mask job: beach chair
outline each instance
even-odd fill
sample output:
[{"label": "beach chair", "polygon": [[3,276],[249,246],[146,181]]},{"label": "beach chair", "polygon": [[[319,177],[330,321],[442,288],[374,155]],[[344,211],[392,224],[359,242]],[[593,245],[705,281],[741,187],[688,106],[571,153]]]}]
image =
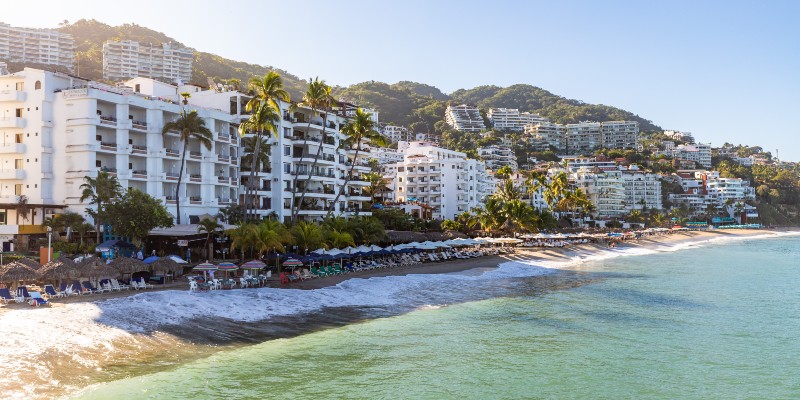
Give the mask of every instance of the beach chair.
[{"label": "beach chair", "polygon": [[196,283],[194,280],[190,280],[189,283],[189,290],[190,292],[197,291],[198,289],[197,281]]},{"label": "beach chair", "polygon": [[145,281],[144,277],[141,277],[139,281],[138,282],[139,287],[143,289],[152,288],[154,288],[154,285],[150,284]]},{"label": "beach chair", "polygon": [[83,281],[82,284],[84,289],[90,293],[101,293],[105,290],[96,288],[88,281]]},{"label": "beach chair", "polygon": [[15,296],[11,295],[11,294],[8,288],[3,288],[1,289],[0,290],[0,299],[4,304],[8,304],[9,302],[16,301]]},{"label": "beach chair", "polygon": [[43,298],[40,292],[34,291],[30,293],[30,298],[29,303],[31,306],[35,306],[37,307],[41,305],[50,305],[50,304],[47,300]]},{"label": "beach chair", "polygon": [[44,289],[45,291],[45,295],[52,298],[64,297],[66,295],[62,292],[59,292],[55,290],[54,286],[50,285],[45,285]]},{"label": "beach chair", "polygon": [[122,284],[119,283],[117,279],[111,279],[111,287],[119,291],[124,290],[129,290],[130,288],[130,286]]},{"label": "beach chair", "polygon": [[26,286],[19,286],[17,290],[17,302],[20,303],[30,299],[30,295],[28,291]]},{"label": "beach chair", "polygon": [[241,277],[239,279],[239,283],[241,288],[246,288],[250,285],[249,284],[245,278]]}]

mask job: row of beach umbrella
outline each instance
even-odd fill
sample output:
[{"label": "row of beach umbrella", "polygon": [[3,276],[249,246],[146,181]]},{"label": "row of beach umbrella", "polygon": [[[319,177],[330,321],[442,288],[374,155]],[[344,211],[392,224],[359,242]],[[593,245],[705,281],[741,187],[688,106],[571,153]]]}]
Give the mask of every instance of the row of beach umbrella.
[{"label": "row of beach umbrella", "polygon": [[142,261],[134,258],[120,257],[107,264],[104,260],[98,257],[87,257],[78,262],[66,257],[60,257],[43,265],[26,258],[8,263],[0,268],[0,282],[33,281],[52,281],[76,279],[80,277],[89,278],[115,278],[141,271],[169,273],[182,272],[182,266],[168,257],[162,257],[148,265]]}]

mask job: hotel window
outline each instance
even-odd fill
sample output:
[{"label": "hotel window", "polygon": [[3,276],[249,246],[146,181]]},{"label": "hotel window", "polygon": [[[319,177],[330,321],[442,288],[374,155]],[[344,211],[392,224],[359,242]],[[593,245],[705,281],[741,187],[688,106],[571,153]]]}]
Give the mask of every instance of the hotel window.
[{"label": "hotel window", "polygon": [[24,82],[16,82],[16,83],[15,87],[17,91],[24,91]]},{"label": "hotel window", "polygon": [[291,150],[290,146],[284,146],[284,154],[285,156],[289,156],[291,154]]},{"label": "hotel window", "polygon": [[22,159],[15,159],[15,169],[21,170],[19,169],[24,169],[24,163]]},{"label": "hotel window", "polygon": [[15,195],[19,196],[22,195],[22,184],[15,184]]},{"label": "hotel window", "polygon": [[40,90],[41,88],[41,81],[38,81],[38,79],[35,83],[34,89],[36,90]]}]

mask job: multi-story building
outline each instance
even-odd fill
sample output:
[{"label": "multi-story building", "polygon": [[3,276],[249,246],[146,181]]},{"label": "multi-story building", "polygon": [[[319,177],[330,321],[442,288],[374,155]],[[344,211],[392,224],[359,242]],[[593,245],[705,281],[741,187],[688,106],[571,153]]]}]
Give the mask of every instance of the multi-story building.
[{"label": "multi-story building", "polygon": [[712,164],[711,155],[711,148],[710,144],[697,143],[693,145],[680,145],[675,147],[672,152],[673,159],[697,163],[706,168],[711,168]]},{"label": "multi-story building", "polygon": [[625,181],[622,176],[622,171],[616,168],[589,168],[583,167],[571,174],[571,178],[575,183],[576,188],[582,189],[587,195],[590,201],[595,207],[594,216],[601,218],[609,218],[620,217],[626,214],[626,198]]},{"label": "multi-story building", "polygon": [[695,213],[700,214],[712,207],[718,210],[723,209],[731,203],[751,201],[755,199],[755,190],[744,180],[737,178],[722,178],[718,171],[693,170],[695,171],[679,171],[674,175],[676,180],[682,186],[683,194],[669,194],[669,200],[676,204],[685,204]]},{"label": "multi-story building", "polygon": [[625,209],[627,214],[633,210],[653,209],[658,210],[662,209],[661,179],[660,175],[644,171],[639,170],[635,168],[631,168],[622,171],[622,176],[625,193]]},{"label": "multi-story building", "polygon": [[376,159],[379,165],[400,162],[404,159],[404,154],[396,150],[388,148],[379,148],[373,147],[370,153],[371,158]]},{"label": "multi-story building", "polygon": [[476,105],[462,104],[460,105],[449,105],[446,110],[445,115],[445,121],[452,128],[462,132],[479,132],[486,129],[483,118],[480,114],[479,110]]},{"label": "multi-story building", "polygon": [[478,154],[481,159],[485,161],[487,168],[495,170],[504,166],[509,166],[515,172],[518,168],[518,164],[516,158],[516,156],[510,147],[502,146],[493,145],[483,148],[478,148]]},{"label": "multi-story building", "polygon": [[483,162],[466,158],[464,153],[441,148],[425,142],[413,142],[404,151],[405,158],[402,162],[387,164],[382,167],[382,172],[386,178],[390,179],[393,191],[390,195],[390,200],[399,203],[420,203],[432,208],[432,218],[437,219],[453,219],[458,214],[476,207],[480,207],[487,195],[493,192],[496,180],[488,173]]},{"label": "multi-story building", "polygon": [[566,163],[566,170],[573,174],[582,168],[586,168],[590,170],[597,168],[604,170],[616,168],[617,165],[615,161],[597,156],[599,157],[563,157],[561,160]]},{"label": "multi-story building", "polygon": [[663,132],[665,136],[673,140],[690,143],[692,145],[695,141],[691,132],[684,132],[673,130],[667,130]]},{"label": "multi-story building", "polygon": [[415,139],[412,133],[410,133],[408,129],[401,126],[387,125],[381,130],[381,134],[391,141],[395,143],[401,141],[414,141]]},{"label": "multi-story building", "polygon": [[534,146],[535,151],[544,151],[553,150],[560,153],[566,151],[566,126],[550,122],[538,122],[540,123],[529,124],[524,126],[524,132],[529,138],[529,143]]},{"label": "multi-story building", "polygon": [[639,130],[638,122],[634,121],[606,121],[601,123],[601,146],[608,149],[636,149],[638,140]]},{"label": "multi-story building", "polygon": [[72,35],[63,33],[52,29],[41,29],[16,27],[0,22],[0,61],[23,63],[31,63],[64,67],[70,72],[74,71],[75,57],[75,44]]},{"label": "multi-story building", "polygon": [[110,81],[118,81],[138,77],[149,78],[171,83],[182,83],[191,80],[193,57],[193,50],[170,43],[154,44],[150,43],[146,44],[129,40],[117,41],[109,40],[103,44],[103,78]]},{"label": "multi-story building", "polygon": [[569,154],[585,154],[590,153],[601,146],[601,124],[598,122],[583,122],[575,124],[570,124],[566,125],[566,143],[567,141],[566,152]]},{"label": "multi-story building", "polygon": [[[157,82],[147,86],[165,95],[171,93],[172,100],[146,92],[136,93],[132,89],[114,87],[63,74],[27,68],[20,72],[0,77],[0,106],[5,116],[0,121],[0,131],[6,144],[0,156],[0,163],[4,166],[0,175],[0,209],[5,210],[3,234],[29,233],[36,229],[22,225],[39,225],[44,217],[64,208],[82,214],[89,205],[80,201],[81,189],[85,176],[94,177],[103,170],[117,177],[123,188],[133,187],[164,201],[168,211],[177,217],[177,201],[180,201],[181,223],[189,223],[202,214],[215,214],[223,207],[236,202],[238,195],[238,145],[231,139],[231,115],[223,111],[193,106],[213,134],[210,150],[193,138],[184,144],[174,130],[162,135],[162,128],[168,122],[175,120],[188,108],[179,102],[176,87]],[[26,218],[18,212],[22,195],[37,212]],[[176,195],[182,154],[186,150],[185,164],[178,199]]]},{"label": "multi-story building", "polygon": [[487,116],[494,129],[506,131],[523,131],[526,125],[549,122],[546,118],[542,117],[535,113],[525,112],[520,113],[519,109],[499,108],[490,108],[487,114]]}]

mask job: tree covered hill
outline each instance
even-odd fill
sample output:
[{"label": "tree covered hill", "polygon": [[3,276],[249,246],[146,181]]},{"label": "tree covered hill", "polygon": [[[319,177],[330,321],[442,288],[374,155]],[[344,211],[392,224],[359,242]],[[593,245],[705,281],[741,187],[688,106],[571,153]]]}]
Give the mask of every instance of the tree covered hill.
[{"label": "tree covered hill", "polygon": [[[460,89],[448,95],[433,86],[417,82],[403,81],[393,84],[371,81],[336,88],[335,95],[340,98],[358,104],[374,108],[379,111],[381,122],[406,126],[416,132],[440,132],[446,129],[443,124],[445,107],[450,103],[473,103],[484,109],[491,107],[508,107],[538,113],[558,123],[573,123],[588,120],[596,121],[615,120],[637,120],[642,131],[655,131],[661,129],[650,121],[626,110],[599,104],[588,104],[578,100],[568,99],[537,87],[524,84],[513,85],[505,88],[497,86],[481,86],[470,89]],[[77,73],[86,78],[102,80],[102,46],[106,40],[133,40],[143,43],[159,43],[171,42],[183,46],[180,42],[165,34],[136,24],[113,26],[94,20],[81,19],[71,24],[65,22],[57,30],[72,34],[76,42],[76,55]],[[236,78],[244,84],[253,76],[262,76],[272,69],[280,73],[293,100],[301,99],[307,83],[298,77],[280,69],[228,59],[206,52],[196,51],[193,67],[192,82],[205,86],[209,77],[219,82]]]}]

